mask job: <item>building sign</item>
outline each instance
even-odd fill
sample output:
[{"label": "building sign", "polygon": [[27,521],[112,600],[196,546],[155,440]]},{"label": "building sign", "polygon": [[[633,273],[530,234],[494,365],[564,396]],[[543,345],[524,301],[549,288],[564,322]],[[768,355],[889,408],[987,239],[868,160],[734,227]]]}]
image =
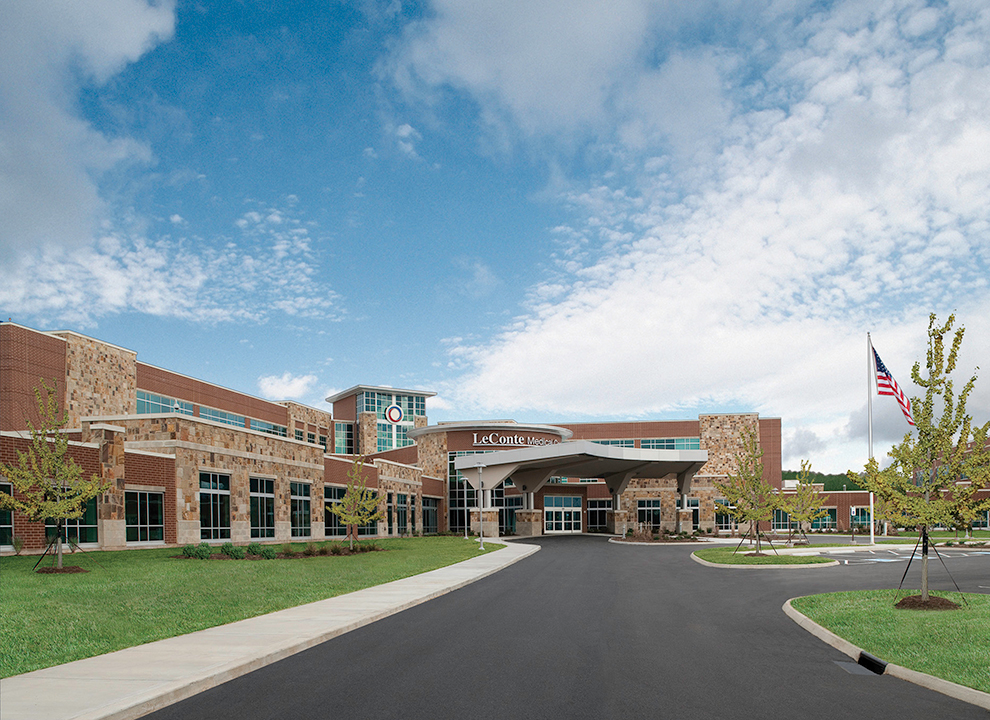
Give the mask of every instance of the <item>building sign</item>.
[{"label": "building sign", "polygon": [[384,409],[384,416],[387,421],[394,424],[397,424],[401,422],[403,418],[403,409],[398,405],[393,404]]},{"label": "building sign", "polygon": [[509,434],[500,432],[482,433],[474,432],[473,437],[473,445],[477,447],[512,447],[545,446],[560,444],[560,438],[553,438],[530,436],[519,434]]}]

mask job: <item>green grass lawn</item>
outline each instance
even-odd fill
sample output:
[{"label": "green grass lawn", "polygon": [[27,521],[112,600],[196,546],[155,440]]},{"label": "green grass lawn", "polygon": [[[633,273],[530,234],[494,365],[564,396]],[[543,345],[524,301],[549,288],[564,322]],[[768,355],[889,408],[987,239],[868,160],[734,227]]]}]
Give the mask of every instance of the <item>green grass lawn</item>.
[{"label": "green grass lawn", "polygon": [[[840,592],[799,598],[792,601],[793,607],[819,624],[864,650],[886,661],[986,692],[990,692],[990,665],[987,661],[987,649],[990,645],[990,595],[968,594],[961,610],[949,611],[898,610],[894,608],[895,590]],[[961,604],[959,593],[934,593]],[[918,590],[902,591],[900,597],[919,594]]]},{"label": "green grass lawn", "polygon": [[737,554],[734,547],[708,548],[696,551],[694,555],[709,562],[720,564],[745,565],[803,565],[833,562],[831,559],[814,556],[775,555],[769,547],[763,547],[764,553],[770,553],[762,557],[748,557],[747,553],[754,552],[755,548],[742,547]]},{"label": "green grass lawn", "polygon": [[[31,572],[38,556],[4,557],[0,559],[0,678],[22,673],[223,624],[347,593],[442,567],[480,555],[477,542],[456,536],[374,540],[388,552],[371,552],[348,556],[323,556],[286,560],[210,560],[174,559],[180,549],[133,550],[66,555],[64,564],[84,567],[89,573],[55,575]],[[485,552],[503,547],[486,545]]]}]

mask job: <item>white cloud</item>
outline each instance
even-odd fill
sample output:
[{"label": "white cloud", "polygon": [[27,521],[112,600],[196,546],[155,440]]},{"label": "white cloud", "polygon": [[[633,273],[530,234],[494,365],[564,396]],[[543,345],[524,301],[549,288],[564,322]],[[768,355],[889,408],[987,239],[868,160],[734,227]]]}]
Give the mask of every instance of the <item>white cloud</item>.
[{"label": "white cloud", "polygon": [[0,35],[0,174],[0,256],[7,262],[23,249],[41,244],[78,246],[89,242],[107,211],[98,189],[97,177],[121,163],[150,161],[149,148],[127,137],[111,137],[100,133],[78,116],[75,106],[75,93],[80,82],[102,84],[156,44],[171,37],[175,23],[174,3],[168,1],[150,4],[141,0],[97,0],[85,3],[38,3],[27,0],[9,0],[4,3]]},{"label": "white cloud", "polygon": [[68,251],[42,246],[26,252],[0,268],[0,305],[8,315],[35,315],[43,324],[64,323],[86,327],[108,314],[132,311],[199,322],[244,321],[262,323],[277,315],[330,320],[339,319],[338,297],[325,283],[318,272],[318,257],[307,228],[287,211],[265,207],[245,213],[235,224],[241,232],[218,247],[196,238],[152,240],[108,234],[91,246]]},{"label": "white cloud", "polygon": [[296,376],[287,371],[280,375],[262,376],[258,378],[258,387],[262,397],[279,400],[292,400],[302,398],[308,394],[318,380],[317,376],[312,374]]},{"label": "white cloud", "polygon": [[[511,117],[524,134],[548,136],[582,121],[599,126],[598,142],[618,159],[586,190],[565,190],[561,199],[582,218],[553,232],[561,241],[559,274],[533,289],[528,310],[491,342],[456,342],[450,349],[452,365],[469,369],[448,397],[464,409],[599,416],[690,416],[700,411],[755,410],[784,418],[786,459],[813,452],[815,467],[830,471],[856,466],[865,458],[865,440],[850,436],[865,401],[865,332],[871,329],[881,351],[908,383],[910,362],[923,356],[927,313],[959,311],[976,358],[990,349],[984,318],[990,317],[990,206],[990,10],[952,2],[934,16],[912,0],[881,6],[847,2],[785,18],[794,32],[782,38],[766,27],[771,43],[757,59],[746,48],[713,47],[669,54],[656,68],[636,56],[652,23],[652,4],[624,3],[593,40],[580,37],[581,12],[550,3],[533,3],[523,17],[551,11],[559,15],[539,33],[498,23],[487,41],[470,46],[466,38],[490,2],[464,10],[441,2],[436,16],[418,26],[403,50],[396,81],[415,88],[411,78],[470,92],[483,117]],[[574,90],[547,88],[562,70],[554,62],[574,64]],[[878,428],[887,440],[898,418],[883,405]],[[549,71],[525,79],[516,68],[544,60]],[[589,52],[587,57],[553,56],[565,42]],[[762,66],[751,78],[739,68]]]}]

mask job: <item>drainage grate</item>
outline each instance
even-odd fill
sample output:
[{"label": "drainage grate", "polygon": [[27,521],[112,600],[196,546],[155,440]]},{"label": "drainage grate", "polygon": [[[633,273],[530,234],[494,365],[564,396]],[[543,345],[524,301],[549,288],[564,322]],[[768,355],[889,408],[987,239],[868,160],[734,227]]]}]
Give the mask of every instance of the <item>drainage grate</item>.
[{"label": "drainage grate", "polygon": [[874,675],[873,672],[858,664],[850,661],[833,661],[834,663],[847,672],[851,674],[866,675]]}]

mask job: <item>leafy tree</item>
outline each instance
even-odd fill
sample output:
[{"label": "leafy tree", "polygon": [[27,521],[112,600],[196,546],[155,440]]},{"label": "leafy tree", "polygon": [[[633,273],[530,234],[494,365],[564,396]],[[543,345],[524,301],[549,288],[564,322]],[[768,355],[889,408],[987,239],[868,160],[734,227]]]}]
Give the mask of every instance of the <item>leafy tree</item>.
[{"label": "leafy tree", "polygon": [[[964,335],[964,328],[960,327],[952,333],[951,345],[946,355],[946,338],[956,321],[953,314],[940,326],[932,313],[929,320],[926,363],[927,377],[922,377],[920,363],[916,362],[912,369],[912,381],[926,392],[923,398],[911,398],[917,434],[909,433],[887,453],[893,462],[882,471],[874,458],[867,462],[864,475],[856,476],[850,471],[850,478],[856,477],[909,524],[920,526],[922,536],[922,601],[928,601],[928,529],[936,525],[952,525],[986,504],[974,498],[976,492],[990,485],[990,447],[986,446],[990,422],[976,427],[966,410],[966,403],[975,386],[975,371],[957,395],[952,377]],[[957,485],[963,479],[969,479],[969,485]]]},{"label": "leafy tree", "polygon": [[348,486],[342,499],[338,502],[327,505],[328,510],[339,517],[342,523],[348,527],[349,548],[353,550],[354,538],[357,533],[357,527],[381,519],[384,513],[378,509],[378,499],[375,493],[367,487],[363,469],[364,465],[364,457],[358,455],[348,473]]},{"label": "leafy tree", "polygon": [[[27,424],[31,437],[31,444],[26,451],[18,451],[18,463],[14,465],[2,464],[0,469],[12,484],[15,494],[0,494],[0,509],[19,511],[33,522],[56,521],[56,552],[58,569],[62,568],[62,540],[66,520],[81,517],[84,512],[87,501],[109,489],[111,483],[102,480],[95,474],[88,478],[83,477],[82,469],[68,454],[68,437],[61,431],[67,423],[67,413],[59,410],[55,382],[50,385],[41,379],[41,388],[34,389],[39,411],[40,424],[37,428],[29,419]],[[16,499],[16,493],[23,499]]]},{"label": "leafy tree", "polygon": [[746,429],[742,431],[743,441],[743,451],[736,454],[737,466],[736,473],[715,482],[724,495],[725,503],[719,503],[720,511],[730,515],[739,523],[749,523],[746,538],[756,537],[757,553],[761,553],[759,522],[770,520],[779,504],[779,497],[772,485],[763,479],[763,466],[762,459],[764,452],[754,431]]},{"label": "leafy tree", "polygon": [[780,499],[780,507],[788,513],[789,518],[797,522],[802,536],[807,541],[805,529],[805,524],[810,525],[815,520],[828,514],[826,510],[822,508],[822,495],[814,485],[814,478],[812,477],[810,461],[802,460],[795,490],[792,494],[782,495]]}]

